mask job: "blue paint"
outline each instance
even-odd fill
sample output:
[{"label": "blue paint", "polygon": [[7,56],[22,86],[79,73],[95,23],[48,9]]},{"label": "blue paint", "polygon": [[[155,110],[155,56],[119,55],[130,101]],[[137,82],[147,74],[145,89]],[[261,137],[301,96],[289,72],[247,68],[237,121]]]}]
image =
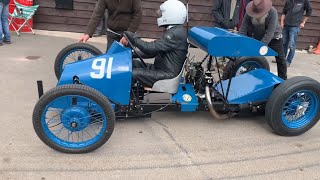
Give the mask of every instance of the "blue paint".
[{"label": "blue paint", "polygon": [[184,112],[192,112],[196,111],[199,104],[198,105],[198,100],[195,94],[192,84],[180,84],[178,88],[178,89],[177,93],[172,96],[171,101],[173,103],[177,103],[181,105],[181,111]]},{"label": "blue paint", "polygon": [[[72,96],[67,95],[55,99],[46,106],[43,112],[41,119],[42,128],[44,132],[49,139],[56,144],[65,148],[69,148],[73,149],[82,148],[88,147],[96,143],[100,140],[107,128],[107,121],[106,116],[104,112],[100,106],[95,102],[85,97],[81,96],[72,95]],[[93,121],[97,121],[95,117],[91,113],[95,114],[95,115],[99,114],[101,124],[100,132],[92,132],[88,129],[86,129]],[[81,100],[82,104],[77,103],[75,106],[72,102],[72,99]],[[71,139],[72,134],[75,138],[79,136],[79,142],[75,142],[75,140]],[[86,138],[83,132],[88,133],[93,137]],[[73,128],[71,123],[76,123],[77,126]],[[95,104],[95,107],[89,106],[89,104]],[[88,110],[92,110],[89,112]],[[51,115],[54,113],[55,115]]]},{"label": "blue paint", "polygon": [[[254,102],[267,101],[274,90],[274,86],[283,82],[283,80],[266,70],[262,69],[256,69],[232,78],[232,80],[228,97],[228,104],[245,104]],[[226,80],[221,83],[223,87],[224,93],[225,97],[227,89],[229,80]],[[216,90],[223,95],[220,83],[215,86]]]},{"label": "blue paint", "polygon": [[[122,105],[129,105],[130,95],[132,76],[132,54],[131,49],[124,47],[117,42],[114,42],[113,44],[106,54],[90,58],[84,61],[79,61],[72,63],[66,65],[59,81],[58,86],[66,84],[73,84],[73,77],[75,76],[79,77],[80,81],[84,84],[93,88],[99,91],[109,99],[113,101]],[[100,71],[92,68],[94,60],[101,58],[106,60],[105,68],[105,72],[102,79],[91,78],[90,73],[99,74]],[[108,69],[109,61],[112,61],[111,73]],[[107,77],[109,72],[110,78]],[[113,58],[113,60],[110,59]]]},{"label": "blue paint", "polygon": [[[95,55],[93,54],[89,51],[85,49],[81,49],[81,48],[79,49],[75,49],[71,51],[68,52],[63,58],[63,59],[60,64],[60,72],[63,72],[64,67],[66,59],[68,56],[75,52],[83,51],[87,53],[92,55],[93,56]],[[72,60],[78,61],[78,59],[74,59]],[[82,58],[81,60],[83,60]],[[68,62],[67,63],[68,65]]]},{"label": "blue paint", "polygon": [[[207,52],[212,56],[225,56],[230,57],[253,56],[277,56],[277,53],[270,48],[266,46],[261,42],[249,37],[238,34],[232,33],[220,28],[212,27],[194,27],[189,30],[188,38],[189,42]],[[263,53],[263,48],[267,48],[267,52]]]},{"label": "blue paint", "polygon": [[[295,93],[288,98],[285,102],[282,107],[282,121],[285,126],[291,129],[297,129],[302,128],[308,125],[315,117],[318,112],[319,108],[319,104],[318,100],[319,98],[315,92],[307,90],[303,91],[300,91]],[[299,108],[305,108],[304,113],[304,114],[299,115],[298,112]]]},{"label": "blue paint", "polygon": [[[82,131],[84,129],[89,125],[90,121],[90,114],[84,107],[77,105],[78,106],[73,106],[63,109],[63,110],[60,115],[60,118],[62,123],[64,127],[70,131],[74,132],[78,131]],[[77,126],[73,127],[72,126],[73,122]]]}]

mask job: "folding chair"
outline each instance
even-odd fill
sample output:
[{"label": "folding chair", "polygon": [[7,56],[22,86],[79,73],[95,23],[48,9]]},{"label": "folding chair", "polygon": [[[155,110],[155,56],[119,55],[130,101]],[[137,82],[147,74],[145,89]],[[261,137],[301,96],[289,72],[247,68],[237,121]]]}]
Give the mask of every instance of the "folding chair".
[{"label": "folding chair", "polygon": [[[19,36],[20,36],[19,32],[26,24],[34,34],[36,33],[34,31],[28,22],[33,16],[38,8],[40,6],[38,5],[30,6],[26,6],[16,2],[16,0],[14,0],[15,6],[16,6],[12,14],[10,14],[9,25],[11,25],[18,35]],[[16,19],[20,19],[24,22],[20,25],[15,22]]]}]

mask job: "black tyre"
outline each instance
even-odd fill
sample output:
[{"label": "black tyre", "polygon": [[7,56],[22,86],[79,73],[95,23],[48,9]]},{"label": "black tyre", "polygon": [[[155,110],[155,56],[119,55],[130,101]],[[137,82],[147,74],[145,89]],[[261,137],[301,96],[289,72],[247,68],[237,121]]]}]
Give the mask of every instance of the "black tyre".
[{"label": "black tyre", "polygon": [[102,54],[102,52],[100,50],[93,46],[89,44],[83,43],[76,43],[67,46],[60,51],[55,60],[54,69],[57,79],[59,79],[63,70],[65,65],[76,61],[87,59],[91,57],[97,56]]},{"label": "black tyre", "polygon": [[266,120],[269,125],[277,134],[285,136],[296,136],[302,134],[310,129],[319,121],[320,115],[320,83],[308,77],[300,77],[291,78],[285,81],[276,88],[270,97],[266,105]]},{"label": "black tyre", "polygon": [[248,72],[252,70],[262,68],[267,70],[270,71],[270,67],[268,62],[265,57],[242,57],[233,62],[234,61],[229,61],[223,70],[222,80],[225,80],[230,78],[230,75],[231,71],[233,72],[232,77]]},{"label": "black tyre", "polygon": [[58,151],[66,153],[85,153],[90,152],[100,147],[108,141],[114,130],[115,116],[111,105],[107,98],[94,89],[83,85],[65,85],[54,88],[46,93],[40,98],[35,107],[33,113],[33,125],[36,133],[43,142],[50,147]]}]

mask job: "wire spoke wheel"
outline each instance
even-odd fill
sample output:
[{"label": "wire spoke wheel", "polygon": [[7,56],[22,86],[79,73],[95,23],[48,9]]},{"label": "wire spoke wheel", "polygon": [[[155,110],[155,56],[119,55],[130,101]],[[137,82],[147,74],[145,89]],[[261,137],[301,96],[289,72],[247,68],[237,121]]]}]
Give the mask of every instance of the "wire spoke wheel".
[{"label": "wire spoke wheel", "polygon": [[76,44],[72,44],[62,49],[57,56],[55,61],[54,68],[57,79],[59,79],[63,71],[63,70],[67,64],[83,60],[96,56],[101,55],[102,53],[100,50],[93,46],[89,44],[83,43],[74,43]]},{"label": "wire spoke wheel", "polygon": [[[223,71],[222,79],[225,80],[230,78],[230,76],[233,77],[243,74],[256,69],[264,69],[269,71],[270,69],[270,67],[268,61],[263,57],[241,57],[233,61],[228,61],[228,62],[224,68]],[[231,74],[232,72],[232,76]]]},{"label": "wire spoke wheel", "polygon": [[320,83],[308,77],[301,76],[291,78],[278,85],[270,97],[266,105],[266,120],[269,125],[277,134],[285,136],[294,136],[299,135],[304,133],[310,129],[319,121],[320,117]]},{"label": "wire spoke wheel", "polygon": [[249,61],[247,62],[246,62],[242,64],[241,65],[236,71],[235,74],[237,76],[244,73],[249,72],[249,71],[261,68],[263,68],[262,65],[257,62],[253,61]]},{"label": "wire spoke wheel", "polygon": [[64,68],[66,64],[72,63],[78,61],[83,60],[96,56],[96,54],[87,50],[83,49],[76,49],[78,50],[71,51],[67,54],[65,56],[63,59],[64,59],[63,63],[61,65],[60,70],[62,71]]},{"label": "wire spoke wheel", "polygon": [[69,153],[85,153],[96,149],[104,144],[109,138],[113,132],[115,116],[110,103],[107,98],[92,88],[81,85],[66,85],[64,86],[56,87],[42,96],[35,107],[33,117],[33,122],[36,133],[43,142],[49,146],[59,151]]},{"label": "wire spoke wheel", "polygon": [[[42,117],[42,125],[46,135],[56,143],[64,147],[69,148],[81,148],[92,145],[100,139],[106,129],[107,125],[106,117],[103,111],[100,107],[91,108],[90,105],[97,103],[85,97],[79,96],[64,96],[54,100],[49,104],[47,106]],[[72,101],[76,101],[81,99],[81,105],[73,105]],[[64,108],[54,108],[60,106]]]},{"label": "wire spoke wheel", "polygon": [[319,108],[319,104],[317,101],[317,96],[314,92],[310,91],[301,91],[296,93],[289,98],[288,99],[284,105],[282,111],[283,111],[282,120],[285,125],[289,128],[299,128],[304,126],[310,122],[317,112]]}]

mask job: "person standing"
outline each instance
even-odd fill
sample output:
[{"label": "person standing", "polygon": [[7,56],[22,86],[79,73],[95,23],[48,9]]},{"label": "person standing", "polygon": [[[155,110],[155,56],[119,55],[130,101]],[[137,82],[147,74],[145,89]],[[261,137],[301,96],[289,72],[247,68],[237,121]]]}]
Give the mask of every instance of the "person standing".
[{"label": "person standing", "polygon": [[9,0],[0,0],[0,46],[2,46],[4,44],[2,43],[11,44],[11,37],[9,29],[9,23],[8,19],[9,15]]},{"label": "person standing", "polygon": [[[299,32],[301,28],[304,28],[306,22],[311,15],[312,13],[312,8],[310,4],[309,0],[286,0],[286,2],[282,12],[280,24],[283,29],[283,37],[284,45],[283,43],[284,48],[287,65],[290,66],[294,57],[295,53],[297,37]],[[306,14],[304,17],[304,12],[306,12]],[[288,54],[288,50],[289,48],[289,52]]]},{"label": "person standing", "polygon": [[99,37],[106,34],[107,27],[108,11],[106,8],[104,15],[104,16],[100,23],[96,29],[95,34],[94,32],[93,37]]},{"label": "person standing", "polygon": [[[125,31],[136,32],[141,22],[142,17],[141,2],[140,0],[98,0],[98,1],[92,15],[88,25],[86,33],[81,36],[79,42],[87,42],[92,36],[97,27],[101,21],[104,15],[106,8],[108,11],[108,16],[107,23],[109,29],[117,33],[121,34]],[[124,44],[128,43],[126,39],[117,35],[107,32],[107,51],[113,42],[114,41],[119,41]]]},{"label": "person standing", "polygon": [[249,1],[250,0],[217,0],[213,1],[212,13],[211,13],[215,20],[214,22],[214,26],[226,29],[238,30],[242,22],[244,14],[245,14],[245,8]]},{"label": "person standing", "polygon": [[242,24],[238,33],[252,37],[260,41],[274,50],[279,54],[275,57],[277,65],[278,76],[283,79],[287,79],[287,66],[285,60],[283,45],[282,35],[282,31],[278,19],[278,15],[276,9],[272,5],[272,0],[254,0],[247,4],[246,13]]}]

